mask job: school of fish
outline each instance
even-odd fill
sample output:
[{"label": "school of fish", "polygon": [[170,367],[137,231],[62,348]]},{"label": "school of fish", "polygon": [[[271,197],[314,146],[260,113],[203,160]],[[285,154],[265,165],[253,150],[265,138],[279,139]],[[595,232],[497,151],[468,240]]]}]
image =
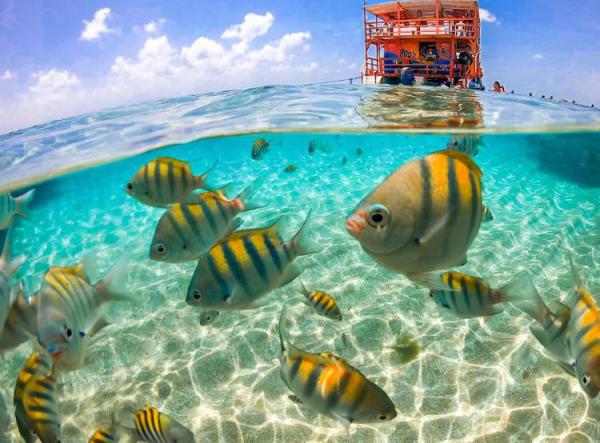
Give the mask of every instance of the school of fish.
[{"label": "school of fish", "polygon": [[[479,135],[454,135],[445,149],[410,161],[402,165],[359,202],[345,222],[346,230],[375,262],[423,287],[438,307],[459,318],[478,318],[501,314],[509,302],[536,321],[530,331],[551,358],[580,384],[582,390],[592,399],[600,393],[600,310],[569,256],[573,283],[573,302],[569,305],[557,300],[544,303],[527,271],[518,274],[504,285],[495,289],[483,278],[451,269],[466,264],[469,249],[483,222],[493,221],[491,209],[483,204],[483,172],[472,159],[484,144]],[[286,221],[274,213],[273,222],[265,226],[243,227],[242,215],[262,206],[252,200],[263,181],[259,176],[235,197],[227,197],[227,185],[218,187],[209,184],[208,172],[194,176],[189,162],[162,156],[140,167],[125,185],[125,192],[142,204],[162,209],[149,249],[148,259],[168,263],[196,262],[196,269],[190,277],[185,303],[198,309],[200,326],[208,326],[222,315],[232,315],[236,310],[255,309],[274,300],[264,297],[274,290],[289,285],[302,296],[303,303],[326,321],[343,321],[343,313],[335,298],[323,289],[308,290],[301,276],[303,256],[320,253],[308,242],[311,210],[291,237],[285,237]],[[0,196],[0,228],[6,232],[0,259],[0,355],[31,341],[33,351],[16,376],[13,401],[15,424],[24,442],[56,443],[61,441],[60,382],[63,373],[84,370],[91,340],[110,323],[103,313],[109,304],[136,302],[135,296],[122,283],[128,264],[119,260],[99,279],[94,256],[86,256],[81,263],[49,267],[37,292],[29,296],[15,276],[27,258],[12,255],[12,228],[18,217],[27,218],[27,210],[34,197],[34,189],[15,197],[10,194]],[[393,399],[369,377],[343,358],[324,350],[308,352],[291,343],[286,325],[290,298],[282,300],[278,327],[280,376],[294,403],[316,411],[345,425],[393,421],[398,415]],[[89,443],[123,442],[190,443],[197,441],[190,428],[148,403],[137,411],[112,411],[111,421],[99,424]],[[272,143],[261,137],[252,144],[251,159],[263,160]],[[308,154],[331,153],[330,147],[313,140],[308,145]],[[418,352],[418,343],[412,340],[393,349],[410,351],[409,362]],[[0,396],[0,431],[5,432],[10,422]],[[289,163],[285,171],[291,173],[297,168]],[[363,155],[363,148],[356,148],[356,157]],[[345,334],[341,335],[346,348],[349,340]]]}]

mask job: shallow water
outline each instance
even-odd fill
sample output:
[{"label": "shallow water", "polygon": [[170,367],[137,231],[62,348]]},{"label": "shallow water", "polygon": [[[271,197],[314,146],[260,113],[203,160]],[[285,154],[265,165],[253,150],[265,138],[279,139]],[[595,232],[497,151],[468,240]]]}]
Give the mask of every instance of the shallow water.
[{"label": "shallow water", "polygon": [[[63,442],[85,442],[99,425],[108,423],[112,409],[154,404],[192,428],[199,441],[509,441],[598,441],[600,437],[600,400],[589,400],[576,382],[546,357],[529,330],[530,320],[513,307],[489,319],[460,320],[435,305],[423,288],[376,265],[344,230],[344,219],[361,198],[396,168],[408,160],[445,147],[448,134],[375,132],[378,96],[365,88],[354,88],[362,94],[361,108],[348,108],[353,117],[342,121],[370,119],[369,132],[354,132],[322,133],[300,132],[237,135],[198,140],[139,155],[35,184],[37,192],[28,220],[18,220],[13,250],[29,257],[20,273],[30,294],[37,290],[49,265],[73,265],[91,252],[98,256],[100,276],[116,262],[124,269],[123,283],[136,300],[134,304],[114,303],[109,309],[111,324],[93,339],[87,367],[64,376],[59,402],[63,420]],[[484,277],[496,287],[512,279],[518,271],[529,270],[544,299],[565,298],[573,285],[566,254],[569,250],[593,295],[600,291],[600,135],[589,128],[598,113],[566,108],[563,113],[539,115],[533,123],[564,124],[574,115],[585,120],[585,130],[553,133],[506,131],[486,134],[476,161],[483,171],[484,201],[492,210],[495,220],[483,224],[460,271]],[[298,281],[269,295],[265,307],[221,314],[210,326],[200,327],[197,311],[184,302],[195,263],[177,265],[153,262],[147,259],[150,241],[162,210],[145,206],[125,194],[124,184],[145,162],[162,155],[191,160],[194,172],[200,173],[219,160],[211,179],[215,183],[232,182],[233,195],[258,176],[265,180],[255,200],[265,207],[244,214],[244,227],[260,226],[287,214],[289,238],[312,208],[309,238],[321,251],[299,259],[307,288],[326,290],[336,298],[345,320],[338,323],[319,316],[302,303]],[[287,399],[290,392],[279,378],[277,320],[283,302],[290,304],[290,333],[296,345],[310,352],[332,352],[345,358],[386,391],[397,407],[398,417],[389,423],[351,426],[349,438],[342,424]],[[8,353],[0,364],[0,390],[8,406],[17,372],[31,351],[30,343]],[[96,158],[103,144],[91,142],[87,148],[69,141],[55,152],[45,147],[41,156],[61,163],[69,149],[85,154],[71,166]],[[486,115],[494,115],[495,97],[486,95],[469,110],[454,109],[453,115],[480,116],[470,127],[489,129]],[[407,336],[417,340],[421,352],[405,365],[392,347]],[[262,135],[271,142],[271,150],[261,162],[250,159],[251,142]],[[410,121],[394,98],[383,126]],[[41,157],[20,154],[17,167],[34,177]],[[307,153],[309,141],[316,140],[329,152]],[[141,118],[139,109],[130,113],[113,112],[123,120]],[[457,127],[447,112],[433,119]],[[227,114],[229,104],[205,115]],[[13,424],[6,440],[19,441]],[[23,134],[12,134],[1,143],[13,140],[22,140]],[[294,173],[283,172],[289,162],[298,166]],[[52,138],[56,129],[36,129]],[[444,107],[428,101],[429,112]],[[418,126],[431,127],[430,114]],[[94,124],[105,130],[98,115]]]}]

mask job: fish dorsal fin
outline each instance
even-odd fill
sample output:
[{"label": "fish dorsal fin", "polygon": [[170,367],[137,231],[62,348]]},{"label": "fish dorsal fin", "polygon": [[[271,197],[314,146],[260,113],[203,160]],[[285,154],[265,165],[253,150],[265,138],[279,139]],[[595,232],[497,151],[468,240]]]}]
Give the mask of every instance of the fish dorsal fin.
[{"label": "fish dorsal fin", "polygon": [[343,364],[341,365],[352,367],[350,363],[346,360],[334,354],[327,352],[323,352],[320,354],[320,358],[321,357],[328,360],[333,360],[337,362]]},{"label": "fish dorsal fin", "polygon": [[270,225],[266,227],[241,230],[235,231],[226,236],[221,239],[218,243],[222,243],[227,241],[236,240],[249,236],[261,235],[266,234],[273,235],[277,235],[281,227],[283,217],[279,217],[275,222]]},{"label": "fish dorsal fin", "polygon": [[188,162],[171,157],[160,157],[156,159],[153,161],[159,164],[169,165],[171,164],[176,167],[185,168],[189,168],[189,162]]},{"label": "fish dorsal fin", "polygon": [[464,153],[459,151],[451,150],[440,150],[442,151],[437,151],[431,154],[440,155],[445,155],[463,163],[471,171],[475,174],[479,180],[483,174],[481,170],[477,164],[473,161],[471,157]]},{"label": "fish dorsal fin", "polygon": [[600,315],[600,311],[596,303],[589,292],[586,288],[574,264],[573,259],[571,254],[569,254],[569,261],[572,274],[573,278],[574,290],[575,296],[577,300],[582,300],[595,314]]}]

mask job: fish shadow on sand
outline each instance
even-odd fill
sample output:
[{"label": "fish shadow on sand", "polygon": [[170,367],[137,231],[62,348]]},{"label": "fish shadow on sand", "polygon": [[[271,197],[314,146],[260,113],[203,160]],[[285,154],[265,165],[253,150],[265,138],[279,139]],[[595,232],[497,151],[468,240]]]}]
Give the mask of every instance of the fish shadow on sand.
[{"label": "fish shadow on sand", "polygon": [[532,137],[531,142],[532,152],[536,159],[541,170],[545,172],[575,183],[582,187],[591,188],[600,188],[600,146],[599,142],[600,136],[596,134],[550,134]]}]

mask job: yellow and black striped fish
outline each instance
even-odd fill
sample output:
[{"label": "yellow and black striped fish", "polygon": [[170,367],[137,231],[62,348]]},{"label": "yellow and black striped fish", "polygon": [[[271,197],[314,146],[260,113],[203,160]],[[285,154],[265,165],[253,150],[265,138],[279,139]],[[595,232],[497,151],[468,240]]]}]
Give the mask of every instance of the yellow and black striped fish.
[{"label": "yellow and black striped fish", "polygon": [[60,443],[61,430],[61,426],[56,397],[56,379],[52,376],[38,373],[32,377],[30,381],[26,384],[23,395],[23,409],[27,418],[28,422],[32,427],[33,431],[43,443]]},{"label": "yellow and black striped fish", "polygon": [[297,277],[300,272],[292,263],[298,256],[308,253],[300,243],[307,227],[308,216],[301,228],[289,242],[284,242],[278,232],[279,222],[264,228],[237,231],[226,237],[210,249],[207,253],[200,257],[193,277],[188,289],[186,300],[188,304],[218,311],[240,309],[254,306],[259,298],[273,290],[287,284]]},{"label": "yellow and black striped fish", "polygon": [[116,424],[119,428],[127,431],[135,441],[142,441],[148,443],[195,443],[193,432],[171,417],[161,412],[153,406],[147,406],[137,411],[134,416],[133,422],[134,428],[129,428],[120,424]]},{"label": "yellow and black striped fish", "polygon": [[254,141],[252,145],[251,158],[255,160],[262,160],[264,156],[268,153],[270,144],[265,138],[259,138]]},{"label": "yellow and black striped fish", "polygon": [[410,277],[415,281],[431,289],[430,295],[438,305],[448,309],[461,318],[469,318],[494,315],[503,311],[503,307],[497,304],[510,300],[505,293],[506,289],[514,285],[514,280],[499,289],[494,289],[484,280],[478,277],[458,272],[448,271],[449,272],[424,274],[418,275],[414,274]]},{"label": "yellow and black striped fish", "polygon": [[[89,333],[100,320],[105,304],[112,301],[129,301],[128,297],[118,291],[113,282],[120,280],[115,276],[123,270],[119,267],[113,270],[101,280],[95,284],[91,284],[84,268],[80,266],[62,268],[58,267],[51,268],[45,275],[39,294],[39,300],[37,320],[38,330],[38,340],[50,354],[57,369],[62,370],[74,370],[83,366],[85,356],[89,343]],[[89,268],[92,264],[83,260]]]},{"label": "yellow and black striped fish", "polygon": [[185,202],[189,200],[195,190],[200,189],[212,190],[206,183],[207,176],[211,169],[199,176],[193,176],[189,163],[169,157],[161,157],[150,162],[141,168],[126,185],[126,192],[133,197],[145,204],[156,207],[166,207],[171,204],[179,202]]},{"label": "yellow and black striped fish", "polygon": [[8,312],[2,333],[0,335],[0,353],[13,349],[37,335],[37,321],[36,317],[37,313],[38,297],[34,296],[27,299],[20,284],[16,290],[16,296]]},{"label": "yellow and black striped fish", "polygon": [[580,385],[590,398],[595,398],[600,391],[600,311],[594,299],[583,283],[571,260],[571,268],[574,279],[574,292],[576,300],[575,305],[572,309],[568,333],[571,355],[574,362],[574,371]]},{"label": "yellow and black striped fish", "polygon": [[51,363],[47,354],[34,351],[30,356],[19,372],[16,382],[14,391],[13,400],[17,425],[20,434],[26,442],[31,442],[35,440],[34,433],[34,426],[31,422],[24,408],[24,398],[25,388],[35,375],[48,375],[51,371]]},{"label": "yellow and black striped fish", "polygon": [[363,375],[360,371],[338,356],[328,353],[314,354],[306,352],[291,344],[287,336],[284,323],[286,319],[286,307],[284,306],[281,313],[279,325],[279,331],[281,346],[279,356],[281,376],[286,385],[303,404],[321,413],[340,420],[347,425],[354,423],[375,423],[387,421],[395,418],[397,414],[394,404],[385,392],[378,386]]},{"label": "yellow and black striped fish", "polygon": [[284,172],[288,173],[292,173],[296,171],[297,169],[296,165],[292,164],[288,164],[284,169]]},{"label": "yellow and black striped fish", "polygon": [[301,279],[300,280],[302,288],[302,292],[306,299],[307,303],[311,306],[321,315],[334,320],[342,320],[342,315],[334,298],[330,295],[320,290],[308,291],[305,287]]},{"label": "yellow and black striped fish", "polygon": [[23,217],[27,217],[27,207],[33,198],[34,196],[35,190],[30,190],[16,198],[9,194],[4,194],[0,195],[0,231],[9,228],[12,224],[13,220],[16,215]]},{"label": "yellow and black striped fish", "polygon": [[346,221],[346,230],[360,242],[364,251],[380,264],[391,271],[406,274],[428,272],[447,269],[466,263],[466,252],[479,230],[482,219],[482,200],[481,171],[469,156],[456,151],[447,150],[433,153],[422,158],[413,160],[403,165],[386,178],[381,184],[362,200]]},{"label": "yellow and black striped fish", "polygon": [[176,263],[194,260],[207,251],[219,240],[239,227],[241,222],[237,216],[241,213],[256,208],[247,202],[248,198],[256,190],[256,180],[235,198],[231,200],[227,199],[221,192],[211,192],[200,194],[194,197],[194,203],[177,203],[168,208],[161,217],[156,228],[150,249],[150,258],[154,260]]},{"label": "yellow and black striped fish", "polygon": [[113,428],[100,428],[94,432],[88,443],[106,443],[117,442],[117,436]]}]

